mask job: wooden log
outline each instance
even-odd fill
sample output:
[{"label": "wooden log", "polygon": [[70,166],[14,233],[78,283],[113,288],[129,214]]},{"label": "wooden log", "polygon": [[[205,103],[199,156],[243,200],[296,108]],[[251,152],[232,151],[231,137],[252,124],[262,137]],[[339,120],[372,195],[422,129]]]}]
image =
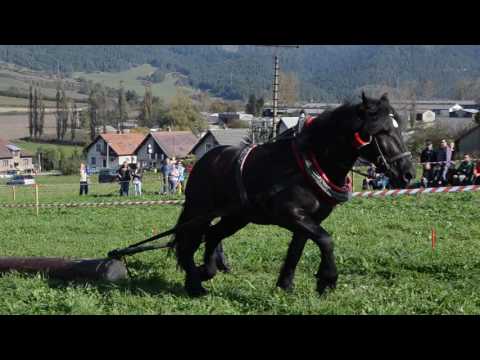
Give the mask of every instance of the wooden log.
[{"label": "wooden log", "polygon": [[34,257],[0,257],[0,273],[15,271],[22,273],[44,273],[50,277],[68,281],[79,280],[86,280],[116,282],[127,278],[127,270],[125,265],[122,261],[114,259],[78,259],[78,260],[62,258]]}]

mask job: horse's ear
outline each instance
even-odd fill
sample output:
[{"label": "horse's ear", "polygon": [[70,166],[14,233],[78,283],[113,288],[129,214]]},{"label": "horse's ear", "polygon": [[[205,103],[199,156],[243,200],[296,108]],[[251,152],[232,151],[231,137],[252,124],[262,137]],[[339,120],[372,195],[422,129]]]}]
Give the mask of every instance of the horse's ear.
[{"label": "horse's ear", "polygon": [[368,106],[368,100],[366,96],[364,91],[362,91],[361,97],[363,105],[366,107]]}]

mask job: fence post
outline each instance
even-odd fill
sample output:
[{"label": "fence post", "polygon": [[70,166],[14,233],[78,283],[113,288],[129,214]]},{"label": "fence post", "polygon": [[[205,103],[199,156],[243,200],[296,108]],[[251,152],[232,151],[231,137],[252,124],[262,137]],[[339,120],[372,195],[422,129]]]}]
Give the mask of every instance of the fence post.
[{"label": "fence post", "polygon": [[35,184],[35,191],[36,207],[36,215],[38,218],[39,214],[39,193],[38,184]]},{"label": "fence post", "polygon": [[13,200],[15,203],[16,200],[16,196],[15,185],[12,186],[13,196]]}]

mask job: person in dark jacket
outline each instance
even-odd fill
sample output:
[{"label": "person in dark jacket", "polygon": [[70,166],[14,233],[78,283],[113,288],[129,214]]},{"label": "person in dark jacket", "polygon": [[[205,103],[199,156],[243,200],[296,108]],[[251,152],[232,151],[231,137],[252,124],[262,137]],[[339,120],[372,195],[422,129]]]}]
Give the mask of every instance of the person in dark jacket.
[{"label": "person in dark jacket", "polygon": [[462,186],[471,185],[473,184],[474,170],[475,166],[471,159],[469,154],[465,154],[463,160],[453,176],[453,185],[458,186],[458,185]]},{"label": "person in dark jacket", "polygon": [[448,169],[447,165],[448,149],[447,140],[443,139],[440,144],[440,148],[436,152],[436,157],[435,161],[439,163],[435,165],[434,169],[434,181],[436,186],[446,185],[447,183],[446,173]]},{"label": "person in dark jacket", "polygon": [[162,183],[163,189],[162,187],[161,193],[166,194],[170,193],[169,179],[170,173],[172,170],[172,165],[170,160],[167,156],[164,161],[162,165],[160,170],[162,174]]},{"label": "person in dark jacket", "polygon": [[129,185],[132,178],[132,174],[127,162],[125,161],[120,169],[118,170],[117,177],[120,184],[120,196],[128,196],[129,190]]},{"label": "person in dark jacket", "polygon": [[423,169],[422,179],[421,182],[424,187],[430,186],[434,178],[433,166],[432,162],[435,162],[436,157],[435,151],[433,149],[433,145],[431,141],[427,139],[426,144],[426,148],[422,152],[420,158],[420,162],[422,163]]}]

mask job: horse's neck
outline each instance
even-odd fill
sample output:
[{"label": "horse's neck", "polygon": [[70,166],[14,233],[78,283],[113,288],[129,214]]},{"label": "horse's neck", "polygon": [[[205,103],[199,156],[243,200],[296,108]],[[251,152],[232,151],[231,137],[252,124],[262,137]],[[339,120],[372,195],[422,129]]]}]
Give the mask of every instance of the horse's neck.
[{"label": "horse's neck", "polygon": [[342,146],[337,143],[333,143],[336,145],[331,145],[328,152],[322,151],[314,152],[322,169],[333,182],[337,184],[344,184],[346,177],[353,167],[358,157],[358,153],[352,148]]},{"label": "horse's neck", "polygon": [[347,159],[335,159],[331,158],[327,159],[323,159],[319,159],[320,166],[322,169],[333,182],[337,184],[344,184],[346,177],[353,167],[356,160],[351,158]]}]

